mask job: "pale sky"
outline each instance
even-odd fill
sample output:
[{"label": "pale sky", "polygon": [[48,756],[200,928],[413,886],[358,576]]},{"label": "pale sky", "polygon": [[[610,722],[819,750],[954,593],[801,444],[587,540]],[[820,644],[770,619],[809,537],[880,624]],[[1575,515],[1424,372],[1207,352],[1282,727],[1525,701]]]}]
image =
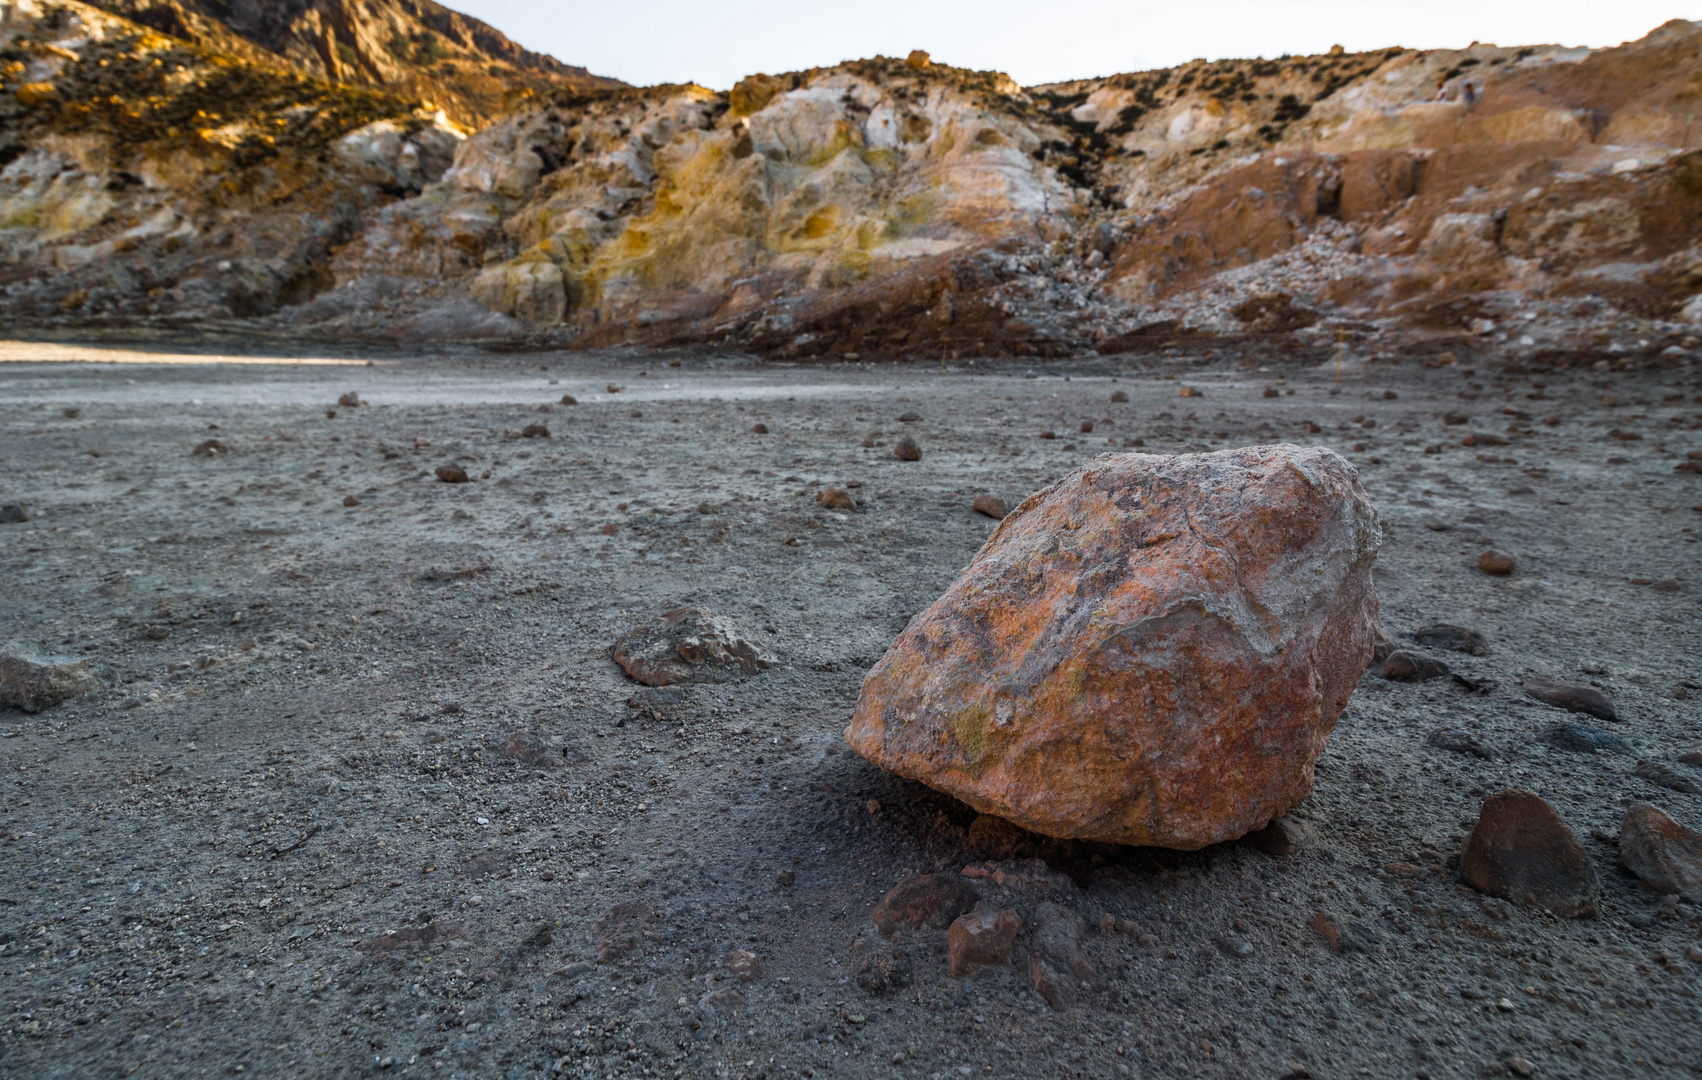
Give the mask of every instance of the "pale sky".
[{"label": "pale sky", "polygon": [[1338,43],[1353,52],[1397,45],[1424,48],[1462,47],[1475,40],[1505,45],[1548,44],[1605,46],[1640,37],[1672,17],[1702,19],[1702,1],[1652,3],[1645,0],[1526,2],[1439,0],[1377,3],[1364,0],[1057,0],[982,0],[976,4],[941,0],[863,0],[848,4],[775,3],[756,0],[639,0],[563,5],[524,0],[449,0],[449,5],[491,23],[524,46],[635,84],[691,81],[722,90],[749,73],[791,71],[879,54],[904,57],[911,49],[924,48],[940,63],[1007,72],[1023,85],[1170,66],[1192,59],[1318,53]]}]

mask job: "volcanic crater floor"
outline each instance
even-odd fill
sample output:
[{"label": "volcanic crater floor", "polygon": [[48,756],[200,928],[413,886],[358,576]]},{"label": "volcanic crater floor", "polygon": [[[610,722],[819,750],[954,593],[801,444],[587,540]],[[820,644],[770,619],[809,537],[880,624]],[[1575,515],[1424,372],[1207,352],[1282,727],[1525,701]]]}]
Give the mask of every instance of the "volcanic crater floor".
[{"label": "volcanic crater floor", "polygon": [[[1688,1077],[1702,1066],[1702,912],[1658,897],[1616,867],[1619,820],[1639,800],[1702,827],[1702,798],[1636,775],[1641,760],[1702,782],[1678,757],[1702,739],[1702,619],[1697,602],[1702,474],[1675,468],[1702,445],[1702,381],[1694,372],[1533,371],[1494,364],[1316,367],[1204,358],[1128,357],[1045,365],[783,367],[709,353],[575,355],[375,354],[337,365],[10,345],[0,356],[0,503],[21,503],[28,520],[0,523],[0,627],[24,646],[89,660],[100,688],[37,714],[0,709],[0,1076],[833,1077]],[[1386,632],[1468,677],[1410,685],[1366,674],[1319,762],[1296,850],[1275,856],[1244,840],[1190,853],[1056,842],[977,824],[975,811],[858,759],[842,737],[864,671],[973,556],[995,524],[970,506],[986,493],[1011,505],[1099,453],[1178,453],[1271,442],[1332,446],[1357,465],[1388,533],[1375,570]],[[1509,787],[1541,794],[1571,827],[1603,882],[1598,915],[1566,920],[1469,890],[1453,868],[1484,796]],[[718,685],[640,688],[610,660],[612,642],[637,623],[686,604],[723,614],[780,659],[770,671]],[[944,930],[875,931],[872,909],[904,877],[965,870],[981,896],[1024,920],[1011,959],[958,979],[948,973]],[[1058,1011],[1031,988],[1024,959],[1041,905],[1079,914],[1088,982]],[[1533,677],[1592,683],[1612,699],[1627,752],[1568,750],[1543,733],[1578,719],[1521,692]],[[1410,633],[1434,622],[1478,630],[1483,656],[1415,646]],[[1476,568],[1491,546],[1516,558],[1506,578]],[[819,505],[827,486],[848,490],[855,510]],[[905,435],[922,449],[914,463],[891,453]],[[468,483],[439,482],[441,465],[460,465]]]}]

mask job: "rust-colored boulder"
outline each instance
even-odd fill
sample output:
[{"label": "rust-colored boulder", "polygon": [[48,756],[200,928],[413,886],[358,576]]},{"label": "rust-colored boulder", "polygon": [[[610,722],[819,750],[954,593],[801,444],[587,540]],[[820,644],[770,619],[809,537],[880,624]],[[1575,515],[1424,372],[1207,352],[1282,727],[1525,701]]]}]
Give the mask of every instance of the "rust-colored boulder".
[{"label": "rust-colored boulder", "polygon": [[977,905],[973,910],[958,917],[948,929],[949,971],[955,977],[961,977],[981,967],[1005,963],[1021,928],[1021,919],[1014,909],[1000,911],[985,905]]},{"label": "rust-colored boulder", "polygon": [[1619,859],[1621,864],[1653,891],[1679,895],[1691,903],[1702,903],[1702,835],[1680,824],[1654,805],[1640,802],[1629,807],[1622,822],[1619,840]]},{"label": "rust-colored boulder", "polygon": [[1284,445],[1170,457],[1131,454],[1100,457],[1026,500],[1005,518],[955,584],[911,623],[866,678],[846,739],[863,757],[1028,829],[1058,837],[1195,849],[1259,829],[1310,794],[1314,763],[1371,656],[1379,624],[1370,571],[1382,534],[1352,466],[1330,450]]},{"label": "rust-colored boulder", "polygon": [[1568,918],[1594,914],[1601,893],[1596,873],[1567,826],[1547,802],[1529,791],[1509,789],[1487,797],[1460,861],[1460,878],[1483,893],[1516,902],[1542,907]]},{"label": "rust-colored boulder", "polygon": [[646,685],[659,686],[690,682],[721,682],[756,673],[771,666],[775,658],[759,645],[745,639],[730,621],[699,608],[677,608],[629,631],[616,642],[612,657],[635,680]]}]

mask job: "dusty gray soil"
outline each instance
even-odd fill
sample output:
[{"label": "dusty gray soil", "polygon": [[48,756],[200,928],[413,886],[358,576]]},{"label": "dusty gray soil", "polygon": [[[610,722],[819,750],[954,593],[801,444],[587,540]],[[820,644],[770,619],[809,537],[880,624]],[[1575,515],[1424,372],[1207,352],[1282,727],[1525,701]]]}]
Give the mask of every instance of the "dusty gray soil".
[{"label": "dusty gray soil", "polygon": [[[1641,758],[1702,780],[1675,757],[1702,738],[1702,624],[1696,599],[1702,475],[1673,469],[1702,440],[1702,383],[1693,370],[1507,376],[1499,367],[1350,369],[1333,395],[1331,371],[1136,357],[1053,368],[782,368],[708,356],[484,356],[386,357],[375,367],[13,363],[0,366],[0,502],[23,501],[33,520],[0,526],[0,623],[7,637],[93,660],[103,688],[40,714],[0,711],[0,1076],[865,1076],[1681,1076],[1702,1068],[1697,909],[1666,904],[1616,869],[1613,838],[1626,805],[1644,799],[1702,827],[1702,800],[1632,775]],[[984,491],[1014,502],[1076,464],[1136,437],[1157,454],[1274,441],[1332,445],[1358,463],[1390,534],[1376,572],[1390,634],[1445,620],[1487,635],[1485,657],[1428,650],[1488,689],[1364,679],[1321,762],[1300,851],[1277,859],[1242,841],[1194,853],[1018,843],[977,851],[968,809],[851,756],[841,737],[864,670],[971,557],[993,525],[968,507]],[[1013,883],[976,886],[1030,923],[1040,902],[1063,902],[1086,918],[1094,983],[1060,1013],[1028,989],[1023,932],[1012,963],[959,981],[946,973],[943,931],[873,937],[871,908],[904,875],[1038,854]],[[1472,893],[1450,869],[1484,794],[1512,785],[1540,792],[1572,826],[1604,880],[1601,915],[1569,922]],[[726,614],[782,661],[749,680],[663,692],[640,689],[609,658],[611,642],[638,621],[689,602]],[[1530,674],[1593,682],[1610,694],[1632,753],[1572,754],[1540,739],[1564,714],[1519,692]],[[910,985],[874,995],[857,978],[868,956],[913,968]],[[1489,758],[1429,746],[1439,727],[1476,732]],[[859,511],[823,511],[811,494],[850,480]],[[1506,580],[1474,568],[1491,543],[1520,561]],[[1313,927],[1320,911],[1344,930],[1340,953]],[[759,957],[748,981],[723,965],[739,949]],[[917,464],[890,456],[901,433],[922,444]],[[453,461],[475,480],[441,484],[432,470]],[[1474,430],[1510,444],[1458,446]],[[505,438],[539,422],[554,438]],[[229,454],[191,455],[209,437]],[[369,405],[333,408],[352,389]]]}]

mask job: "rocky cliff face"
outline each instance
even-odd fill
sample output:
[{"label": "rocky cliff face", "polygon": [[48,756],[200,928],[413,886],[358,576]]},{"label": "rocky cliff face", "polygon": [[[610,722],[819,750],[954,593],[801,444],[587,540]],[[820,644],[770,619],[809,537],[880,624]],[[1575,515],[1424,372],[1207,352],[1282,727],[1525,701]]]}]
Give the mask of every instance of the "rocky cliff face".
[{"label": "rocky cliff face", "polygon": [[[1569,358],[1683,342],[1702,310],[1702,156],[1691,150],[1702,28],[1674,21],[1634,44],[1596,51],[1542,47],[1388,52],[1213,63],[1022,90],[1002,75],[882,58],[742,82],[725,94],[693,86],[551,90],[458,144],[450,169],[386,196],[337,203],[336,215],[361,214],[360,228],[299,265],[324,290],[266,316],[273,328],[315,335],[518,337],[549,346],[720,343],[786,358],[1045,356],[1152,349],[1192,335],[1251,337],[1283,350],[1352,337],[1369,350],[1478,343]],[[46,274],[4,301],[14,309],[49,310],[74,282]],[[86,244],[72,230],[37,245]]]},{"label": "rocky cliff face", "polygon": [[517,100],[557,87],[613,87],[625,84],[522,48],[493,27],[427,0],[135,0],[98,0],[94,5],[170,36],[254,62],[277,64],[324,81],[381,88],[398,95],[433,102],[460,126],[477,127],[489,123]]},{"label": "rocky cliff face", "polygon": [[463,136],[440,114],[390,95],[334,85],[196,48],[82,4],[0,4],[0,254],[1,305],[13,318],[92,322],[162,318],[198,320],[261,315],[306,299],[330,286],[329,252],[359,233],[364,209],[422,190],[442,175]]}]

